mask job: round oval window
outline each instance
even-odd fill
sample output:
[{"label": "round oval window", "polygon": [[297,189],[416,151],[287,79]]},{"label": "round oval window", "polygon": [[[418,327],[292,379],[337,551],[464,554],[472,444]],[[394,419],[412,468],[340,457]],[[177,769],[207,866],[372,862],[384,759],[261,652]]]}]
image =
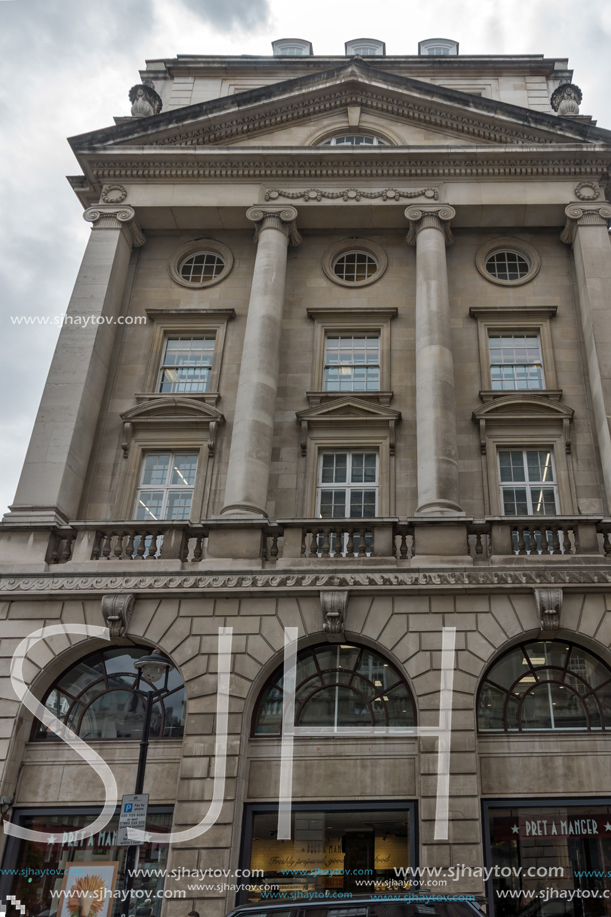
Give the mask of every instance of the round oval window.
[{"label": "round oval window", "polygon": [[182,277],[186,282],[199,284],[208,282],[217,278],[223,272],[225,265],[225,260],[218,253],[207,251],[209,252],[198,252],[188,257],[181,262],[179,270]]},{"label": "round oval window", "polygon": [[369,279],[378,271],[378,262],[376,258],[368,252],[360,251],[350,251],[342,254],[333,262],[333,270],[336,276],[342,280],[351,283],[358,283]]},{"label": "round oval window", "polygon": [[508,282],[520,280],[527,275],[531,268],[530,263],[524,255],[516,251],[505,250],[492,253],[486,260],[485,266],[488,273],[498,280]]}]

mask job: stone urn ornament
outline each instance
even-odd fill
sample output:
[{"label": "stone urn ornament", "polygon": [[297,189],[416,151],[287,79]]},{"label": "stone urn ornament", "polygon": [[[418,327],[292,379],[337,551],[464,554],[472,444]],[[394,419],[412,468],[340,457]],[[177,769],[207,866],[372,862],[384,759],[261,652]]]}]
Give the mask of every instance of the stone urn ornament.
[{"label": "stone urn ornament", "polygon": [[570,83],[564,83],[557,87],[551,97],[551,104],[553,109],[562,117],[569,117],[579,115],[580,111],[579,106],[582,100],[582,91],[577,85]]},{"label": "stone urn ornament", "polygon": [[142,84],[137,84],[132,87],[129,92],[129,99],[132,104],[131,109],[131,115],[134,117],[148,117],[159,113],[162,108],[162,100],[151,83],[148,81]]}]

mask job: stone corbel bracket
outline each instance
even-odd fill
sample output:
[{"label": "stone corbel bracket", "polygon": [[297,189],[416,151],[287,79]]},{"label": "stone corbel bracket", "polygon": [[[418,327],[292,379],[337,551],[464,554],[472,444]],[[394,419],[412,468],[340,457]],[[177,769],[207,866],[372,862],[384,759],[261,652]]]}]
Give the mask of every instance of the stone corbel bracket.
[{"label": "stone corbel bracket", "polygon": [[146,242],[146,237],[137,222],[135,210],[128,205],[107,204],[99,203],[94,206],[87,208],[82,215],[85,220],[93,224],[93,228],[97,230],[114,230],[123,228],[128,234],[134,248],[140,247]]},{"label": "stone corbel bracket", "polygon": [[562,588],[552,588],[532,587],[539,616],[539,624],[540,628],[539,637],[545,637],[549,638],[557,635],[560,625],[560,616],[563,599],[563,592]]},{"label": "stone corbel bracket", "polygon": [[135,604],[135,595],[131,593],[105,594],[101,600],[102,612],[106,625],[108,626],[111,638],[125,637],[127,632]]},{"label": "stone corbel bracket", "polygon": [[324,632],[328,635],[329,642],[341,642],[345,641],[345,627],[347,607],[349,596],[349,590],[320,590],[320,597],[321,608],[324,622],[323,627]]}]

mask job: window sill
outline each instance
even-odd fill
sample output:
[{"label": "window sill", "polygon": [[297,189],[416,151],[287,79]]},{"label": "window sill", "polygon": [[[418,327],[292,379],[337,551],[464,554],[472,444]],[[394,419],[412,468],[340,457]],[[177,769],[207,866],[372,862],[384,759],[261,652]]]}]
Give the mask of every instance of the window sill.
[{"label": "window sill", "polygon": [[509,396],[526,396],[530,397],[535,396],[543,398],[549,401],[557,401],[561,400],[563,392],[561,389],[506,389],[504,390],[480,390],[479,397],[482,402],[489,402]]},{"label": "window sill", "polygon": [[220,393],[216,392],[177,393],[176,393],[144,392],[146,393],[134,393],[137,404],[141,404],[160,399],[167,400],[179,398],[182,399],[187,399],[210,405],[215,407],[220,398]]},{"label": "window sill", "polygon": [[394,393],[391,391],[355,391],[349,392],[343,391],[311,391],[305,393],[310,407],[316,407],[340,399],[348,397],[353,397],[360,400],[383,406],[389,406],[392,400]]}]

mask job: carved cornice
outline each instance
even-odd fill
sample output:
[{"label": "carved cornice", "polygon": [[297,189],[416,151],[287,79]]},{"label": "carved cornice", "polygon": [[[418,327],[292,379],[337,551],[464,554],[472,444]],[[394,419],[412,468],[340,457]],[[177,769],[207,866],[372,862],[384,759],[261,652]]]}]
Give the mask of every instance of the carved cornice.
[{"label": "carved cornice", "polygon": [[427,205],[409,206],[405,211],[405,216],[411,224],[405,239],[409,245],[416,245],[417,236],[422,229],[433,228],[438,230],[444,235],[447,246],[453,243],[453,238],[449,223],[456,215],[455,209],[448,204],[434,205]]},{"label": "carved cornice", "polygon": [[154,180],[158,182],[191,182],[201,180],[267,180],[294,179],[296,175],[303,179],[326,179],[343,180],[348,173],[353,179],[365,179],[412,180],[454,178],[509,178],[550,177],[596,179],[609,167],[610,156],[593,157],[589,150],[563,151],[546,150],[546,156],[524,156],[521,149],[506,147],[498,153],[487,148],[479,153],[472,149],[456,152],[434,150],[428,155],[397,157],[395,149],[380,153],[380,147],[351,158],[339,156],[320,156],[320,150],[297,150],[291,155],[278,156],[271,151],[263,158],[250,150],[232,151],[223,155],[213,148],[182,156],[157,155],[157,150],[137,156],[131,151],[117,149],[107,156],[87,157],[87,169],[98,182]]},{"label": "carved cornice", "polygon": [[348,587],[355,588],[385,587],[403,589],[418,589],[424,587],[462,590],[465,586],[487,590],[491,589],[503,591],[523,587],[527,589],[533,586],[599,586],[608,590],[611,580],[611,569],[562,568],[493,570],[473,569],[456,571],[440,570],[389,572],[332,572],[310,573],[306,572],[264,573],[257,574],[243,573],[199,575],[176,573],[141,575],[45,576],[38,577],[16,576],[0,578],[0,592],[6,594],[73,594],[90,593],[99,595],[110,592],[126,591],[149,593],[210,590],[214,591],[295,589],[318,591],[322,588]]},{"label": "carved cornice", "polygon": [[265,200],[270,201],[283,197],[289,199],[301,199],[305,201],[315,201],[319,202],[323,199],[330,199],[334,200],[341,199],[345,202],[353,201],[358,202],[362,199],[381,199],[385,201],[398,201],[402,199],[411,199],[423,196],[429,199],[438,200],[438,190],[434,188],[426,188],[418,190],[410,190],[388,189],[377,191],[369,191],[351,188],[340,191],[333,191],[317,189],[309,189],[301,191],[284,191],[277,189],[268,189],[265,194]]},{"label": "carved cornice", "polygon": [[290,205],[277,208],[273,205],[263,206],[257,205],[248,209],[246,213],[247,219],[255,223],[255,231],[254,240],[256,244],[262,232],[268,229],[273,229],[283,232],[288,238],[291,245],[296,247],[301,241],[301,236],[297,228],[296,221],[299,212]]},{"label": "carved cornice", "polygon": [[296,121],[308,120],[354,106],[360,107],[370,113],[381,114],[422,127],[431,127],[437,131],[445,129],[462,137],[473,138],[480,142],[501,143],[554,143],[554,138],[549,136],[553,128],[538,130],[519,123],[507,124],[492,119],[484,113],[471,110],[452,110],[438,99],[427,100],[415,95],[399,98],[388,90],[346,85],[333,89],[324,86],[315,97],[310,94],[264,107],[259,103],[250,113],[245,109],[229,112],[226,116],[209,117],[190,127],[186,125],[171,134],[150,141],[153,146],[194,146],[225,143],[246,138],[253,134],[283,128]]},{"label": "carved cornice", "polygon": [[109,204],[100,203],[85,210],[83,214],[84,219],[93,224],[92,229],[97,230],[110,230],[123,229],[128,233],[133,247],[140,247],[145,243],[146,237],[136,221],[135,209],[127,205]]},{"label": "carved cornice", "polygon": [[569,245],[573,243],[578,227],[596,226],[597,227],[606,227],[611,217],[611,205],[606,203],[582,203],[578,204],[572,203],[565,208],[565,214],[567,218],[567,222],[560,236],[561,241]]}]

